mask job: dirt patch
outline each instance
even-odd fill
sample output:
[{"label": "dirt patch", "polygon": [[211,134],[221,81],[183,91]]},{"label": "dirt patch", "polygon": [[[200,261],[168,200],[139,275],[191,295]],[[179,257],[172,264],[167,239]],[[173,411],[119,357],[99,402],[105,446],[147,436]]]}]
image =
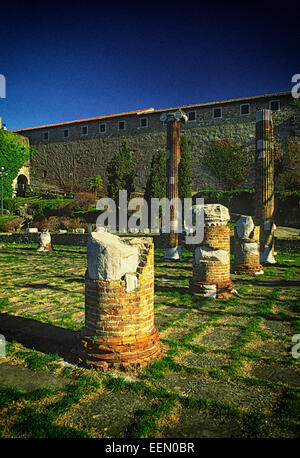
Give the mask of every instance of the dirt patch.
[{"label": "dirt patch", "polygon": [[292,386],[296,387],[300,387],[300,364],[297,369],[291,368],[282,367],[278,365],[274,364],[256,364],[251,368],[250,375],[256,377],[260,379],[264,379],[268,380],[272,382],[280,382]]},{"label": "dirt patch", "polygon": [[229,348],[234,344],[241,334],[241,331],[233,328],[214,328],[208,333],[202,334],[196,337],[193,341],[193,343],[206,346],[206,347],[214,349],[219,348],[225,349]]},{"label": "dirt patch", "polygon": [[226,356],[222,355],[210,354],[199,354],[190,352],[176,359],[180,362],[187,366],[192,367],[208,369],[224,369],[229,363],[231,359]]},{"label": "dirt patch", "polygon": [[0,386],[15,387],[21,391],[26,392],[30,392],[43,387],[47,387],[55,389],[60,389],[70,384],[71,380],[53,374],[49,372],[35,372],[29,369],[18,364],[13,364],[10,362],[5,362],[0,365]]},{"label": "dirt patch", "polygon": [[179,375],[175,373],[168,373],[162,383],[167,389],[186,395],[190,395],[200,399],[204,398],[220,402],[224,402],[243,409],[248,409],[254,411],[271,411],[277,407],[278,403],[278,396],[268,390],[259,390],[242,387],[232,383],[215,381],[213,380],[204,380],[195,377]]},{"label": "dirt patch", "polygon": [[167,438],[234,438],[243,437],[243,432],[240,427],[236,423],[229,421],[222,421],[218,420],[208,413],[204,412],[200,412],[196,409],[182,409],[179,415],[178,422],[176,425],[163,429],[162,437]]},{"label": "dirt patch", "polygon": [[97,437],[121,437],[134,420],[139,411],[151,406],[150,402],[143,398],[131,393],[105,393],[87,402],[81,404],[70,416],[65,419],[65,424],[72,427],[82,430],[93,430]]}]

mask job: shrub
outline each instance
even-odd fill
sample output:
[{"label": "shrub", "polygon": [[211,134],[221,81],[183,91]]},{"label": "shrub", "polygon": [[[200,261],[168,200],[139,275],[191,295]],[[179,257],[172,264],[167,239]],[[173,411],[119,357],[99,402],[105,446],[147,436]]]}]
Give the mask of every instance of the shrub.
[{"label": "shrub", "polygon": [[4,232],[9,232],[20,231],[22,228],[23,223],[24,225],[25,219],[21,217],[12,217],[14,218],[9,217],[9,219],[3,224],[3,228]]},{"label": "shrub", "polygon": [[188,198],[192,197],[191,189],[191,185],[192,179],[191,180],[190,161],[190,146],[192,145],[192,141],[187,139],[183,134],[181,137],[181,157],[179,167],[179,195],[181,199]]},{"label": "shrub", "polygon": [[90,207],[95,205],[97,201],[95,194],[87,192],[80,192],[75,195],[74,201],[74,205],[78,207],[78,211],[88,211]]},{"label": "shrub", "polygon": [[101,176],[100,175],[96,175],[96,176],[90,178],[89,181],[90,189],[96,196],[101,193],[101,191],[103,187],[103,181]]},{"label": "shrub", "polygon": [[130,148],[126,142],[123,142],[119,150],[108,163],[107,167],[108,189],[108,196],[118,202],[119,190],[127,190],[129,198],[134,189],[133,187],[133,183],[135,175],[135,169],[131,154]]},{"label": "shrub", "polygon": [[153,154],[150,171],[149,178],[147,182],[145,193],[145,199],[150,202],[151,198],[160,198],[166,197],[166,155],[164,151],[160,150],[156,150],[154,154]]},{"label": "shrub", "polygon": [[295,137],[289,137],[287,140],[287,156],[280,155],[279,149],[275,147],[274,153],[275,185],[275,189],[279,191],[300,191],[300,141]]},{"label": "shrub", "polygon": [[248,173],[250,164],[252,159],[250,154],[243,151],[241,147],[232,143],[230,139],[224,139],[222,140],[212,141],[209,145],[207,154],[203,157],[203,164],[208,167],[228,190],[239,189],[241,185],[246,178]]},{"label": "shrub", "polygon": [[30,158],[34,152],[33,148],[29,146],[25,139],[24,139],[18,135],[8,131],[0,129],[0,164],[7,169],[8,176],[3,180],[3,188],[5,197],[11,197],[12,193],[12,182],[16,177],[20,169]]}]

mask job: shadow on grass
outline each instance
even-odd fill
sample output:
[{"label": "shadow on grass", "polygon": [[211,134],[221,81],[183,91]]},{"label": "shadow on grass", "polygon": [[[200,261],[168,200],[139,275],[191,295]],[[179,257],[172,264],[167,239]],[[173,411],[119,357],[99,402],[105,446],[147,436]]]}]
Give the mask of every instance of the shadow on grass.
[{"label": "shadow on grass", "polygon": [[76,331],[45,323],[40,322],[36,320],[12,315],[3,312],[0,316],[0,333],[5,336],[6,341],[16,341],[28,348],[51,354],[57,354],[67,361],[73,363],[78,363],[76,348],[80,340],[80,331]]}]

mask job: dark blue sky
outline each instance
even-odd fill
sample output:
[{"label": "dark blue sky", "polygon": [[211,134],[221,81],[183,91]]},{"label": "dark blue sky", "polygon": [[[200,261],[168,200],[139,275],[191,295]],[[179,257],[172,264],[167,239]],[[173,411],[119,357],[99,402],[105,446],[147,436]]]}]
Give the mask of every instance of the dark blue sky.
[{"label": "dark blue sky", "polygon": [[6,77],[6,99],[0,99],[0,113],[9,130],[134,110],[147,107],[163,108],[291,90],[291,75],[300,73],[299,44],[300,7],[288,2],[279,4],[253,1],[236,3],[221,2],[175,2],[172,8],[170,2],[118,2],[114,1],[82,2],[16,2],[12,0],[8,4],[0,7],[0,73]]}]

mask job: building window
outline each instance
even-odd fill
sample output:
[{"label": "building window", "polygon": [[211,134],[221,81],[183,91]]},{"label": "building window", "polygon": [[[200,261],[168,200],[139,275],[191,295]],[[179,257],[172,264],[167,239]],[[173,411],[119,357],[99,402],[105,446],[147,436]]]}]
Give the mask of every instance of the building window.
[{"label": "building window", "polygon": [[278,100],[274,100],[269,102],[269,109],[273,111],[280,111],[280,101]]},{"label": "building window", "polygon": [[81,135],[88,135],[88,126],[81,126]]},{"label": "building window", "polygon": [[213,119],[222,118],[222,109],[221,107],[219,108],[213,108]]},{"label": "building window", "polygon": [[99,126],[99,132],[102,133],[106,133],[106,123],[100,123]]},{"label": "building window", "polygon": [[240,115],[246,115],[250,114],[250,104],[248,103],[244,104],[241,104],[240,107]]},{"label": "building window", "polygon": [[140,127],[148,127],[148,118],[147,118],[143,117],[145,118],[140,118]]},{"label": "building window", "polygon": [[44,132],[43,136],[43,140],[49,140],[49,132],[47,131],[45,132]]},{"label": "building window", "polygon": [[188,121],[196,121],[196,113],[195,111],[191,111],[187,113],[188,117]]},{"label": "building window", "polygon": [[69,137],[69,129],[67,128],[68,129],[64,129],[63,132],[63,137],[65,138]]},{"label": "building window", "polygon": [[118,130],[125,130],[125,121],[119,121],[118,124]]}]

